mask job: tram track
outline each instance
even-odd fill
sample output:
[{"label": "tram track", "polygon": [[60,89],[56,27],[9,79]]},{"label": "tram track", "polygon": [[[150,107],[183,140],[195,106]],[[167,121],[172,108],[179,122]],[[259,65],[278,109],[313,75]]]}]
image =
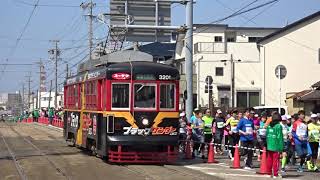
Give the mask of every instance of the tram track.
[{"label": "tram track", "polygon": [[[15,133],[18,137],[24,141],[37,151],[41,156],[45,158],[48,162],[59,174],[65,178],[65,179],[70,180],[70,179],[65,172],[64,172],[50,159],[46,153],[45,153],[33,143],[28,139],[25,137],[15,129],[14,130],[13,125],[11,125],[6,122],[5,121],[5,125],[8,126],[11,131]],[[4,141],[10,154],[13,159],[17,169],[21,178],[21,179],[26,180],[27,178],[27,177],[22,167],[19,163],[19,160],[15,157],[17,157],[13,151],[11,149],[5,139],[4,136],[1,135],[3,140]],[[9,150],[10,148],[10,151]],[[11,154],[10,152],[11,151]]]},{"label": "tram track", "polygon": [[[6,148],[11,157],[10,159],[12,160],[18,173],[21,180],[26,180],[28,179],[22,167],[16,157],[16,155],[9,146],[5,138],[1,132],[0,131],[0,135],[2,140],[3,141]],[[2,126],[1,127],[2,129]]]}]

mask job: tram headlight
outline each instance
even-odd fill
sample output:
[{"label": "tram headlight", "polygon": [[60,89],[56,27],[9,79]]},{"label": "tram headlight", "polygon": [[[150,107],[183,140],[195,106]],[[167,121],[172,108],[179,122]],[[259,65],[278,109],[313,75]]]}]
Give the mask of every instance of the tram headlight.
[{"label": "tram headlight", "polygon": [[147,118],[143,118],[142,120],[142,124],[146,126],[149,125],[149,120]]}]

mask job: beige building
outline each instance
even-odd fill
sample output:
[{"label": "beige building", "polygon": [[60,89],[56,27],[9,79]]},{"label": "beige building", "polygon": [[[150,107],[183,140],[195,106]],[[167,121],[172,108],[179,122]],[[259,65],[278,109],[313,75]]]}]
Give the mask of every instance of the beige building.
[{"label": "beige building", "polygon": [[[311,15],[289,25],[276,32],[273,33],[258,41],[259,45],[262,70],[262,97],[261,102],[267,105],[286,105],[286,98],[293,94],[310,88],[313,83],[320,81],[320,38],[319,34],[320,30],[320,11]],[[280,85],[278,80],[275,75],[275,69],[277,65],[282,65],[286,67],[287,71],[286,77],[281,82],[281,101],[279,91]]]}]

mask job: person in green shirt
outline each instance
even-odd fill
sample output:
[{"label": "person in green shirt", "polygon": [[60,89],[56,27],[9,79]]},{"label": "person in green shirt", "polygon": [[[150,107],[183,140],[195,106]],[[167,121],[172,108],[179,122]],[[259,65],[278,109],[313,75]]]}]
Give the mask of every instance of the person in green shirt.
[{"label": "person in green shirt", "polygon": [[267,128],[266,136],[267,144],[267,170],[269,175],[273,175],[273,177],[279,177],[279,172],[278,174],[279,169],[279,165],[280,161],[279,162],[280,153],[283,152],[284,146],[284,141],[283,136],[282,127],[279,122],[281,121],[281,117],[279,113],[275,112],[272,116],[272,120]]},{"label": "person in green shirt", "polygon": [[50,109],[49,107],[48,113],[49,121],[52,126],[52,122],[54,117],[54,109],[52,106]]},{"label": "person in green shirt", "polygon": [[204,117],[203,115],[202,119],[204,122],[204,129],[205,143],[209,143],[212,142],[212,124],[214,120],[212,116],[211,117],[211,113],[210,109],[206,109],[204,112]]},{"label": "person in green shirt", "polygon": [[38,122],[39,114],[39,113],[38,109],[34,109],[33,114],[32,112],[33,116],[33,120],[34,122]]},{"label": "person in green shirt", "polygon": [[316,114],[312,114],[311,117],[310,121],[311,121],[308,125],[308,139],[309,143],[312,153],[311,157],[311,161],[307,161],[307,166],[309,170],[313,171],[317,171],[318,167],[317,169],[316,163],[318,154],[319,143],[320,137],[320,126],[318,123],[318,117]]}]

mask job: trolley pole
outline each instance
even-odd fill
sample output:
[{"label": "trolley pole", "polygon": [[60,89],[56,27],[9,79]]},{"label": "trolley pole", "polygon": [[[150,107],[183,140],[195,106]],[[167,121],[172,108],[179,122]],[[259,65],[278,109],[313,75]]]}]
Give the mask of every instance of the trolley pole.
[{"label": "trolley pole", "polygon": [[186,3],[186,23],[187,29],[185,43],[186,41],[185,49],[186,49],[185,53],[186,71],[187,94],[186,107],[186,111],[187,119],[190,121],[192,115],[193,107],[193,0],[188,0]]}]

